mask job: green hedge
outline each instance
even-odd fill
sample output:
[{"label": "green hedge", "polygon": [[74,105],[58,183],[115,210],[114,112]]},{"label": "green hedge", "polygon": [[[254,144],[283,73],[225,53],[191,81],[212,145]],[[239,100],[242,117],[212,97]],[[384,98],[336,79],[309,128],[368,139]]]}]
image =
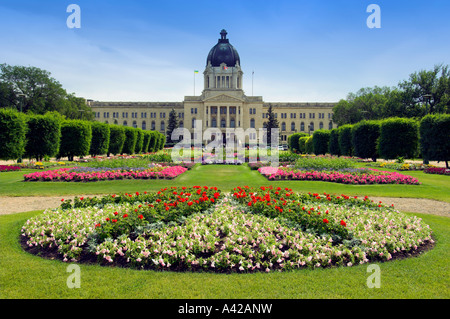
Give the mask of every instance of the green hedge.
[{"label": "green hedge", "polygon": [[151,137],[151,135],[149,131],[143,131],[144,137],[143,142],[142,153],[147,153],[149,152],[149,148]]},{"label": "green hedge", "polygon": [[27,124],[25,115],[16,111],[11,109],[1,108],[0,111],[0,159],[7,160],[13,160],[21,158],[25,151],[26,140]]},{"label": "green hedge", "polygon": [[306,141],[310,138],[309,134],[308,136],[304,136],[299,138],[298,144],[299,146],[299,152],[303,154],[306,153]]},{"label": "green hedge", "polygon": [[378,156],[377,145],[378,139],[380,135],[380,121],[362,121],[355,124],[352,129],[352,143],[354,152],[354,156],[362,158],[371,158],[375,162]]},{"label": "green hedge", "polygon": [[91,123],[86,121],[78,120],[64,120],[61,125],[61,139],[59,155],[58,156],[59,158],[67,156],[70,162],[74,160],[74,156],[85,156],[89,154],[92,137]]},{"label": "green hedge", "polygon": [[137,134],[137,138],[134,152],[137,154],[139,154],[141,153],[143,149],[144,139],[144,134],[143,130],[139,128],[135,128]]},{"label": "green hedge", "polygon": [[90,155],[95,156],[106,154],[108,153],[109,146],[110,142],[110,137],[111,133],[110,126],[107,124],[99,122],[92,122],[91,125],[92,135],[92,139],[90,149]]},{"label": "green hedge", "polygon": [[419,129],[419,125],[416,120],[407,118],[390,118],[382,121],[380,128],[380,136],[378,142],[378,147],[377,149],[380,156],[385,159],[395,159],[399,157],[414,158],[418,152]]},{"label": "green hedge", "polygon": [[114,155],[121,154],[123,149],[124,143],[126,138],[125,131],[124,127],[116,125],[110,125],[110,141],[108,150],[108,154],[112,154]]},{"label": "green hedge", "polygon": [[301,137],[310,136],[306,133],[302,133],[298,132],[300,133],[295,133],[289,136],[288,139],[288,146],[291,151],[291,152],[298,153],[300,152],[299,140]]},{"label": "green hedge", "polygon": [[419,133],[420,131],[420,150],[425,163],[431,160],[436,161],[445,161],[448,169],[448,162],[450,159],[450,114],[441,114],[437,115],[426,115],[420,122]]},{"label": "green hedge", "polygon": [[332,155],[340,156],[341,154],[339,144],[339,132],[337,128],[330,130],[329,146],[328,151],[328,152]]},{"label": "green hedge", "polygon": [[125,133],[125,140],[122,151],[122,154],[126,154],[131,155],[135,153],[135,149],[137,140],[137,130],[134,129],[136,128],[130,127],[124,127]]},{"label": "green hedge", "polygon": [[324,155],[328,152],[328,148],[330,136],[330,131],[328,130],[318,130],[313,133],[313,142],[314,154],[319,155]]},{"label": "green hedge", "polygon": [[338,128],[338,140],[339,144],[340,152],[342,156],[352,156],[352,151],[353,153],[352,146],[352,129],[353,125],[347,124],[349,125],[344,125]]},{"label": "green hedge", "polygon": [[308,154],[312,154],[314,153],[313,136],[309,136],[306,140],[305,145],[305,152]]},{"label": "green hedge", "polygon": [[27,143],[25,149],[25,156],[29,158],[34,158],[38,161],[42,161],[45,156],[51,157],[55,156],[59,153],[61,134],[61,124],[63,120],[62,116],[55,112],[51,112],[44,115],[29,115],[27,118],[27,124],[28,130],[26,136]]}]

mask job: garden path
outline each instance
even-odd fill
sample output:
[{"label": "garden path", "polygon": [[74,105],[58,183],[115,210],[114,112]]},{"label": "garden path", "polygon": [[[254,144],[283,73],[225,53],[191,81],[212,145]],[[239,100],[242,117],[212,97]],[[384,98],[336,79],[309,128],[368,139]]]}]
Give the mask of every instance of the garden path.
[{"label": "garden path", "polygon": [[[393,203],[395,208],[401,211],[421,213],[450,217],[450,203],[427,199],[407,198],[374,197],[373,197],[369,198],[376,202],[382,201],[382,204],[391,206]],[[39,210],[58,207],[61,203],[62,197],[0,197],[0,215]],[[86,197],[100,196],[102,195],[78,195]],[[72,199],[76,196],[65,196],[64,199]]]}]

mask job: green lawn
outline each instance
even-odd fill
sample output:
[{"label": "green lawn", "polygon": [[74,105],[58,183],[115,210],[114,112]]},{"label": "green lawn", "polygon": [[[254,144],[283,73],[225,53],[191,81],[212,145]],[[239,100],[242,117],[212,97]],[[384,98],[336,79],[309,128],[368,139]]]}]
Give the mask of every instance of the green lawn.
[{"label": "green lawn", "polygon": [[81,264],[81,288],[68,289],[66,282],[69,275],[66,268],[69,264],[54,260],[46,260],[23,251],[18,242],[18,234],[25,221],[40,212],[30,212],[18,214],[0,216],[0,298],[30,299],[39,298],[112,298],[191,299],[202,298],[233,299],[328,298],[449,298],[449,248],[450,238],[448,230],[450,225],[450,218],[427,215],[418,215],[433,228],[436,239],[436,247],[418,257],[379,264],[381,271],[381,287],[369,289],[366,284],[368,276],[367,265],[363,265],[344,268],[306,270],[278,273],[230,274],[196,273],[182,273],[134,270]]},{"label": "green lawn", "polygon": [[[366,265],[343,268],[308,270],[278,273],[230,274],[160,272],[104,267],[96,265],[81,265],[81,289],[69,289],[66,284],[69,274],[66,270],[68,264],[55,260],[47,260],[29,254],[22,250],[18,241],[21,228],[27,219],[41,212],[29,212],[17,214],[0,216],[0,298],[86,298],[161,298],[165,299],[216,298],[270,299],[287,298],[439,298],[446,299],[450,297],[449,283],[450,219],[446,217],[418,214],[433,229],[436,240],[436,248],[418,257],[379,264],[381,271],[381,288],[368,289],[366,282],[368,275]],[[291,188],[296,191],[311,192],[323,192],[353,195],[430,198],[450,202],[450,184],[447,176],[429,175],[419,172],[405,172],[418,178],[423,184],[419,186],[411,185],[346,185],[334,183],[290,181],[269,182],[256,171],[251,171],[246,165],[238,166],[210,165],[206,166],[198,165],[175,180],[134,180],[82,183],[67,183],[61,182],[39,183],[23,182],[22,175],[28,171],[0,173],[0,196],[55,196],[85,194],[98,194],[156,190],[162,187],[200,185],[217,186],[225,191],[239,185],[259,186],[271,185]]]},{"label": "green lawn", "polygon": [[158,190],[165,187],[176,186],[208,185],[219,187],[225,191],[240,185],[256,186],[269,185],[293,188],[294,191],[303,192],[331,193],[364,196],[373,196],[425,198],[450,202],[450,187],[449,176],[426,174],[421,171],[412,171],[403,173],[418,178],[422,185],[348,185],[335,183],[312,181],[268,181],[256,171],[251,171],[247,165],[198,165],[174,180],[124,180],[81,183],[71,182],[23,182],[23,174],[33,172],[29,170],[4,173],[0,173],[0,196],[55,196],[89,194],[105,194],[127,192]]}]

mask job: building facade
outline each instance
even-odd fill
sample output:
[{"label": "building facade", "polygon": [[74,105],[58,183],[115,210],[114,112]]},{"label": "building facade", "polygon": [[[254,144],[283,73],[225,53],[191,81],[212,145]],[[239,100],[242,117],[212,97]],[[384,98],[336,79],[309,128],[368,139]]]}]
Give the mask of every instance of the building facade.
[{"label": "building facade", "polygon": [[298,132],[310,133],[319,129],[331,129],[337,126],[332,120],[332,109],[336,103],[298,103],[264,102],[261,96],[246,96],[243,89],[243,73],[238,52],[230,43],[226,31],[222,29],[218,43],[209,51],[204,72],[204,87],[200,96],[185,96],[184,102],[109,102],[87,101],[95,114],[95,119],[105,123],[136,127],[146,130],[154,130],[166,133],[169,115],[173,108],[178,115],[180,126],[188,129],[194,138],[194,128],[201,122],[201,129],[216,128],[223,132],[224,138],[227,128],[241,128],[245,130],[252,128],[258,129],[263,128],[267,118],[267,113],[270,106],[278,121],[279,127],[280,144],[286,144],[288,135]]}]

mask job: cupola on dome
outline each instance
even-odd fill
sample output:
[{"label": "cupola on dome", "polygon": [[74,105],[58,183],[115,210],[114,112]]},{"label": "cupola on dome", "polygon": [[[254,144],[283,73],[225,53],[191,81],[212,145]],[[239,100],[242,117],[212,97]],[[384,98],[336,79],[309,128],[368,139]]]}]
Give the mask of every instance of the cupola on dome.
[{"label": "cupola on dome", "polygon": [[221,37],[218,42],[210,51],[207,58],[207,66],[210,62],[212,67],[219,67],[223,63],[230,67],[236,66],[236,64],[240,64],[240,58],[238,53],[236,49],[229,43],[229,39],[227,39],[227,33],[225,29],[220,32]]}]

